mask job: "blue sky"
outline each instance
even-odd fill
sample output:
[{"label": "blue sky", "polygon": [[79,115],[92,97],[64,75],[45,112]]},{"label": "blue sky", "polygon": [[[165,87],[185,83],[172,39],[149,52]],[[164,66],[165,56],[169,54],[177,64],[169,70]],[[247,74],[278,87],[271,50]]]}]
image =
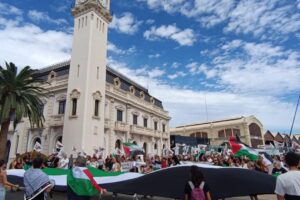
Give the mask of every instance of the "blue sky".
[{"label": "blue sky", "polygon": [[[300,93],[300,0],[283,1],[279,0],[157,0],[111,0],[111,11],[113,15],[113,21],[110,25],[107,60],[108,64],[149,89],[152,95],[162,100],[165,107],[170,113],[172,118],[171,125],[175,126],[195,122],[202,122],[239,116],[255,115],[263,124],[264,128],[276,132],[289,132],[296,104],[297,98]],[[23,1],[15,0],[2,0],[0,4],[0,64],[10,60],[20,66],[29,65],[34,68],[38,68],[69,59],[72,42],[73,19],[69,11],[73,5],[73,0],[27,0]],[[295,122],[294,133],[300,133],[300,113]],[[205,100],[207,105],[206,113]]]}]

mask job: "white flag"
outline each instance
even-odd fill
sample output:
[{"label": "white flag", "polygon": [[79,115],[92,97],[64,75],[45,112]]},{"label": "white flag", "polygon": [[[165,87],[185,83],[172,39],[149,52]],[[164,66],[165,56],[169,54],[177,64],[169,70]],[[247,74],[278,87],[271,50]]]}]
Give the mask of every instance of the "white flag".
[{"label": "white flag", "polygon": [[41,152],[42,151],[42,147],[40,143],[38,142],[36,142],[33,149],[38,152]]}]

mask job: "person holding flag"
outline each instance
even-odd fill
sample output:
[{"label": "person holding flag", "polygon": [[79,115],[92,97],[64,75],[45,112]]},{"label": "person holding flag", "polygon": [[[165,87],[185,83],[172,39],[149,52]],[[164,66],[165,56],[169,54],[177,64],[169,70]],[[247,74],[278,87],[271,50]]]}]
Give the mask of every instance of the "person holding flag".
[{"label": "person holding flag", "polygon": [[97,183],[90,172],[86,166],[86,158],[82,157],[83,156],[78,156],[75,163],[76,166],[72,168],[67,176],[67,192],[68,200],[90,200],[92,196],[96,196],[100,194],[102,194],[106,192],[106,190],[101,188]]}]

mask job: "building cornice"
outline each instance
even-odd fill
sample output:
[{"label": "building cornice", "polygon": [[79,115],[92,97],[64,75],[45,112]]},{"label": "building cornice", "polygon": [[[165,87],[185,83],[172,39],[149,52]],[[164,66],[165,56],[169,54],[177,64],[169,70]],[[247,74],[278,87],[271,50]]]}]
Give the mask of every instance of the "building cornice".
[{"label": "building cornice", "polygon": [[85,3],[76,5],[72,10],[72,14],[74,17],[78,17],[79,16],[90,12],[93,11],[104,18],[106,21],[108,23],[112,21],[112,17],[110,14],[109,10],[108,10],[100,4],[99,4],[97,0],[89,0]]}]

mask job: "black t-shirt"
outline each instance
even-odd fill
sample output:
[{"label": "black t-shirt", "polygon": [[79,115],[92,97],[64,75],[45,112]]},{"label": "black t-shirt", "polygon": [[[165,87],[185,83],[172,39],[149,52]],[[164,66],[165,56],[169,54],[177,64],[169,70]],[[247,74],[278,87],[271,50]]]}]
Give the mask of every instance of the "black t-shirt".
[{"label": "black t-shirt", "polygon": [[[191,194],[192,190],[188,181],[185,186],[184,193],[185,194],[189,195],[188,196],[188,199],[191,200]],[[206,193],[209,192],[209,188],[207,184],[205,182],[204,185],[203,190],[206,197]]]}]

